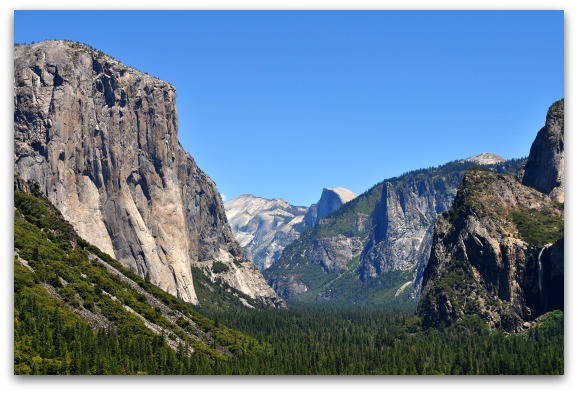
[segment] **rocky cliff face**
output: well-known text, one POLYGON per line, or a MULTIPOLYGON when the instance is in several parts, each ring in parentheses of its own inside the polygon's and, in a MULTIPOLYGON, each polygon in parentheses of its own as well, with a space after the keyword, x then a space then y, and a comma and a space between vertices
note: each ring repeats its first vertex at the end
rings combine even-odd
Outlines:
POLYGON ((156 285, 188 302, 197 303, 191 270, 191 262, 212 260, 231 261, 244 258, 243 250, 234 239, 228 224, 219 194, 213 181, 197 167, 193 159, 179 144, 177 130, 176 92, 172 85, 137 71, 88 46, 72 42, 48 41, 35 44, 15 46, 14 63, 14 169, 23 179, 35 181, 81 236, 111 255, 142 276, 147 274, 156 285))
MULTIPOLYGON (((358 302, 376 302, 385 303, 392 300, 397 291, 398 297, 416 297, 419 293, 423 271, 427 262, 437 215, 450 207, 456 194, 458 186, 465 169, 481 165, 475 160, 454 161, 440 167, 414 171, 399 177, 386 180, 351 201, 330 216, 320 220, 316 226, 307 230, 293 243, 285 249, 279 261, 264 272, 269 282, 282 296, 310 300, 348 302, 353 298, 359 298, 358 302), (404 290, 398 291, 403 286, 404 290)), ((497 171, 516 173, 523 161, 517 160, 503 162, 499 160, 494 164, 484 166, 497 171)))
POLYGON ((336 188, 324 188, 319 201, 308 209, 304 219, 305 224, 310 227, 316 224, 320 220, 328 216, 343 205, 356 197, 356 195, 348 189, 338 187, 336 188))
POLYGON ((396 270, 405 270, 412 269, 426 262, 434 226, 437 215, 450 207, 457 188, 456 180, 443 177, 435 177, 423 172, 408 176, 403 182, 386 182, 383 187, 381 200, 372 217, 374 225, 368 242, 363 252, 360 269, 362 279, 374 278, 381 274, 396 270))
POLYGON ((537 136, 532 145, 522 180, 523 184, 536 189, 541 192, 548 195, 555 200, 559 202, 564 202, 564 101, 563 99, 554 103, 549 109, 547 114, 545 126, 538 132, 537 136))
POLYGON ((262 270, 271 266, 279 257, 284 248, 298 237, 304 227, 303 219, 307 210, 307 207, 294 206, 281 199, 275 199, 271 200, 250 195, 243 195, 228 201, 224 204, 229 223, 237 240, 245 250, 248 258, 252 260, 262 270))
POLYGON ((530 321, 547 311, 563 307, 563 209, 548 197, 520 183, 512 176, 472 168, 465 175, 452 208, 438 217, 430 257, 423 278, 423 288, 418 308, 426 326, 444 326, 468 314, 480 315, 490 327, 513 331, 519 331, 530 321))

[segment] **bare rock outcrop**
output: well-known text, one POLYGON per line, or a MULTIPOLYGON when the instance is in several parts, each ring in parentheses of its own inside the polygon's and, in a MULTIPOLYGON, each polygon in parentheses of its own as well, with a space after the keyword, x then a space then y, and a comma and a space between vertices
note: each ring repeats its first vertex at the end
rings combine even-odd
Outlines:
POLYGON ((307 258, 311 263, 320 265, 328 272, 342 273, 348 270, 348 265, 354 257, 360 256, 363 245, 359 238, 352 238, 341 235, 336 236, 319 238, 314 240, 311 248, 307 252, 307 258))
POLYGON ((297 239, 305 227, 303 219, 308 208, 291 205, 282 199, 267 199, 249 195, 243 195, 228 201, 224 204, 226 214, 236 239, 245 250, 247 256, 262 270, 266 269, 276 262, 285 247, 297 239))
POLYGON ((175 89, 172 85, 122 64, 116 60, 88 46, 68 41, 47 41, 34 44, 16 46, 14 60, 14 170, 25 180, 34 180, 81 236, 141 275, 149 274, 152 283, 188 302, 197 303, 190 263, 201 260, 244 259, 244 253, 230 230, 220 196, 214 182, 198 168, 193 159, 179 144, 175 89))
POLYGON ((494 153, 489 152, 485 152, 463 160, 463 162, 472 162, 481 165, 490 165, 502 163, 506 161, 506 159, 494 153))
POLYGON ((455 180, 449 181, 445 178, 437 178, 423 174, 408 176, 404 182, 395 183, 391 182, 386 182, 383 187, 381 200, 376 209, 373 216, 374 226, 369 241, 366 245, 362 255, 361 274, 362 279, 374 278, 382 274, 397 270, 415 269, 416 266, 425 265, 431 244, 431 239, 437 215, 451 206, 451 202, 457 190, 455 180))
POLYGON ((347 189, 338 187, 339 188, 324 188, 320 200, 308 208, 304 207, 291 205, 282 199, 266 199, 247 194, 228 201, 224 204, 227 217, 237 240, 244 248, 247 255, 263 272, 276 263, 285 248, 298 238, 305 229, 312 226, 338 209, 344 204, 355 198, 355 194, 347 189))
POLYGON ((223 283, 241 292, 250 298, 271 307, 280 308, 286 308, 286 304, 284 300, 278 296, 274 290, 268 285, 261 272, 253 262, 248 260, 239 260, 225 261, 214 260, 210 261, 200 261, 193 264, 200 269, 210 281, 218 283, 223 283))
POLYGON ((276 291, 287 299, 296 295, 299 299, 347 302, 354 298, 357 303, 368 302, 384 303, 390 300, 383 293, 395 294, 392 288, 398 289, 411 279, 412 287, 400 295, 403 299, 416 299, 419 295, 424 270, 428 261, 436 219, 438 215, 451 207, 463 174, 467 169, 480 166, 499 172, 517 172, 523 160, 504 160, 495 154, 485 153, 469 159, 454 161, 438 167, 422 169, 406 173, 398 177, 387 179, 345 204, 330 215, 320 220, 316 225, 305 230, 298 239, 285 248, 277 263, 264 271, 265 276, 276 291))
POLYGON ((311 206, 306 213, 304 220, 305 224, 310 227, 316 224, 320 220, 326 217, 335 211, 343 205, 356 197, 354 193, 347 189, 340 187, 334 188, 324 188, 319 201, 311 206))
POLYGON ((532 145, 524 171, 522 183, 539 191, 550 196, 550 197, 559 202, 564 202, 564 98, 552 104, 547 113, 545 126, 539 131, 532 145))

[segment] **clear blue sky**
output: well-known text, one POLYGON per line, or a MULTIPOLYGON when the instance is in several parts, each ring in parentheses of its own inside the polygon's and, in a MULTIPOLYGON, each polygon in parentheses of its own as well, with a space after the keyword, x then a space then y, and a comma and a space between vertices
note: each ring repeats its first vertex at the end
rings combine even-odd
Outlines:
POLYGON ((247 193, 268 198, 283 198, 292 204, 309 205, 318 199, 323 187, 345 187, 358 194, 380 181, 413 169, 436 165, 488 151, 510 158, 525 157, 538 130, 543 126, 548 105, 564 96, 564 15, 562 11, 317 11, 235 11, 78 11, 16 11, 14 17, 14 41, 20 43, 50 39, 68 39, 87 43, 140 70, 172 83, 177 89, 180 142, 228 199, 247 193))

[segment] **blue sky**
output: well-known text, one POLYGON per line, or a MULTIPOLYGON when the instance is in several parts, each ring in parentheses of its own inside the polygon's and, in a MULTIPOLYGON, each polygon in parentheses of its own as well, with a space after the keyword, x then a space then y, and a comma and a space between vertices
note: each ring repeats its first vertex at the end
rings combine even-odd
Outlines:
POLYGON ((20 43, 50 39, 68 39, 87 43, 131 66, 172 83, 177 89, 180 142, 228 199, 247 193, 268 198, 283 198, 292 204, 309 205, 318 199, 323 187, 345 187, 358 194, 384 179, 414 169, 435 165, 489 151, 510 159, 527 155, 537 131, 543 126, 548 105, 564 96, 564 15, 562 11, 272 11, 264 12, 242 11, 143 11, 17 11, 14 15, 14 41, 20 43))

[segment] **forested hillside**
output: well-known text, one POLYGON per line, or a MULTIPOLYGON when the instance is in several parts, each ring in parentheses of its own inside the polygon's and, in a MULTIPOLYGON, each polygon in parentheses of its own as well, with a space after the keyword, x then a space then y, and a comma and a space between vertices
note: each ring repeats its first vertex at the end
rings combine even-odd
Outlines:
POLYGON ((259 353, 268 349, 249 337, 206 318, 182 301, 164 292, 144 278, 134 274, 110 257, 78 236, 71 226, 46 198, 41 197, 34 185, 17 179, 15 202, 14 312, 15 374, 127 374, 144 373, 163 374, 207 372, 213 368, 206 366, 218 360, 224 361, 251 349, 251 353, 259 353), (24 188, 32 193, 21 192, 24 188))
POLYGON ((330 308, 322 309, 299 307, 277 310, 240 306, 235 293, 206 281, 198 287, 201 306, 193 308, 135 275, 79 237, 47 200, 26 193, 15 192, 14 374, 466 374, 470 373, 485 374, 563 374, 563 314, 557 311, 541 318, 534 328, 523 334, 509 336, 498 332, 490 332, 480 320, 471 318, 444 330, 422 330, 420 319, 409 309, 330 308))

